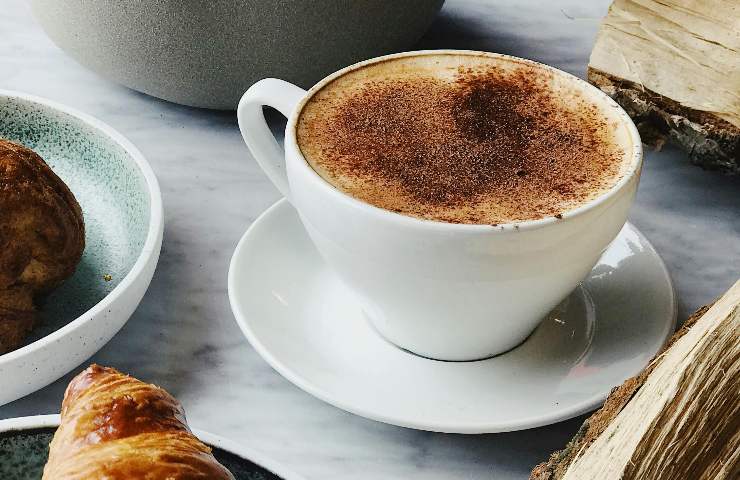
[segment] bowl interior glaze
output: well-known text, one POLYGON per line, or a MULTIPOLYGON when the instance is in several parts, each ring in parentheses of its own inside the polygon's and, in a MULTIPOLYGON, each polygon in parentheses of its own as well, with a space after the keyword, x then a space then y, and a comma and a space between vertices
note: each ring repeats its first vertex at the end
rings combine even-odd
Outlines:
POLYGON ((121 281, 132 268, 142 252, 150 225, 151 197, 144 174, 126 150, 114 140, 76 117, 24 98, 0 94, 0 137, 22 144, 36 151, 67 184, 81 205, 85 223, 85 249, 75 274, 39 302, 39 324, 27 340, 29 344, 57 330, 80 316, 108 295, 121 281))

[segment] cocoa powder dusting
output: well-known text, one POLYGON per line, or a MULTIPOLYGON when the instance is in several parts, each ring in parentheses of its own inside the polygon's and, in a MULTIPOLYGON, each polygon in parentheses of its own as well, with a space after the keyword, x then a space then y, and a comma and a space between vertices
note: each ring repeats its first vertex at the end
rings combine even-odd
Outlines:
POLYGON ((573 108, 566 108, 550 90, 548 77, 540 71, 535 75, 530 67, 504 72, 493 66, 459 68, 452 79, 425 74, 366 79, 348 95, 329 89, 312 99, 299 120, 298 143, 307 159, 327 181, 357 198, 377 206, 409 215, 449 222, 494 224, 553 216, 587 201, 611 186, 618 177, 623 151, 612 139, 603 114, 583 99, 573 108))

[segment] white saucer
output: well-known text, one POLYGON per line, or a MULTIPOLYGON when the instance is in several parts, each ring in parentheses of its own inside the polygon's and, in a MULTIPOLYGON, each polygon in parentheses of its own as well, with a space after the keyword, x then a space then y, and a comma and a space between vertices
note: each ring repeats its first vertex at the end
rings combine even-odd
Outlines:
POLYGON ((444 432, 471 433, 494 433, 542 426, 573 417, 598 407, 612 388, 641 370, 674 331, 676 314, 674 293, 667 270, 652 246, 632 225, 627 224, 585 281, 539 327, 520 347, 494 358, 472 362, 444 362, 417 357, 386 342, 368 324, 352 296, 325 265, 308 238, 293 207, 282 199, 258 218, 241 239, 231 261, 228 286, 231 305, 239 325, 253 347, 278 372, 305 391, 337 407, 368 418, 405 427, 444 432))

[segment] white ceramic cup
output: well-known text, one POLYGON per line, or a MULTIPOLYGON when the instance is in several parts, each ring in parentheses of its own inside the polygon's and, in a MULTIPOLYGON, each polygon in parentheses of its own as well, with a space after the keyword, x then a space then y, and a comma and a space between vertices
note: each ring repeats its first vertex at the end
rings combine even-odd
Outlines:
POLYGON ((243 138, 265 173, 294 206, 309 235, 324 260, 349 287, 377 331, 389 341, 416 354, 435 359, 456 361, 480 359, 504 352, 524 341, 546 314, 560 302, 583 280, 624 224, 638 185, 642 159, 641 143, 636 128, 625 112, 609 97, 583 80, 545 65, 504 55, 454 50, 407 52, 376 58, 347 67, 323 79, 307 92, 280 79, 263 79, 249 88, 239 103, 237 115, 243 138), (618 122, 623 122, 632 143, 628 172, 612 189, 595 199, 561 216, 497 226, 444 223, 409 217, 364 203, 338 190, 319 176, 305 160, 297 143, 296 124, 304 104, 324 85, 352 70, 390 58, 441 54, 489 55, 503 62, 521 62, 539 67, 572 84, 588 98, 610 108, 618 122), (283 151, 271 133, 263 117, 263 106, 272 106, 288 118, 283 151))

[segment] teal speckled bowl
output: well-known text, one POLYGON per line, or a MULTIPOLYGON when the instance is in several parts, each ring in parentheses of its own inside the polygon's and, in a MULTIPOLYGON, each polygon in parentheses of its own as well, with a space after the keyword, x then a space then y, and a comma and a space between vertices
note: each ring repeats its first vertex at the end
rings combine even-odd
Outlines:
MULTIPOLYGON (((44 465, 47 460, 49 444, 59 423, 59 415, 42 415, 44 416, 24 417, 0 421, 0 478, 6 480, 41 480, 44 465)), ((262 455, 227 440, 205 432, 193 431, 201 440, 213 448, 213 452, 218 461, 232 472, 237 480, 301 480, 301 477, 262 455)))
POLYGON ((13 401, 56 380, 86 360, 108 341, 126 322, 144 295, 155 269, 161 246, 163 226, 162 201, 156 177, 141 153, 126 139, 110 127, 91 117, 45 99, 0 90, 0 137, 22 144, 36 151, 67 184, 81 205, 86 226, 86 247, 81 261, 74 275, 42 301, 40 308, 40 322, 25 346, 0 357, 0 405, 13 401))

